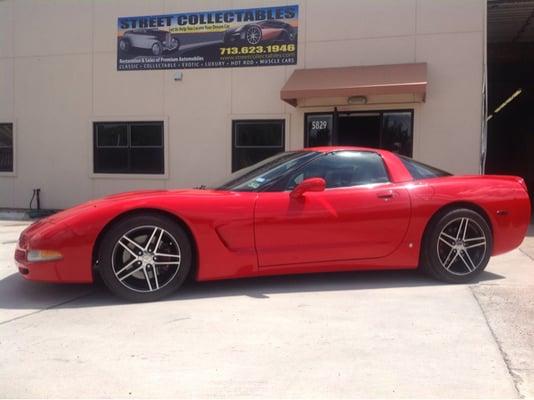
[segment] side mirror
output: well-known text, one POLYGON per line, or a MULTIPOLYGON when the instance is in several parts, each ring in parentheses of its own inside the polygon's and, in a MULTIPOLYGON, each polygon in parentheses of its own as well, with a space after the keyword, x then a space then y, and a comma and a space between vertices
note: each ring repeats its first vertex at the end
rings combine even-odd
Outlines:
POLYGON ((302 197, 306 192, 320 192, 325 190, 326 184, 325 180, 322 178, 310 178, 304 180, 293 189, 290 193, 290 197, 294 199, 302 197))

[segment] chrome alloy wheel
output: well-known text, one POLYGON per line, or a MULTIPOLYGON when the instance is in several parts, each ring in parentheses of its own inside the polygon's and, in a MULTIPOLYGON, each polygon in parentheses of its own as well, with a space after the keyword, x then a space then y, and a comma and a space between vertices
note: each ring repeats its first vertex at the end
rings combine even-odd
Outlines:
POLYGON ((254 45, 258 44, 260 42, 261 36, 261 31, 258 27, 252 26, 247 30, 246 35, 246 39, 249 44, 254 45))
POLYGON ((437 251, 438 257, 443 268, 452 274, 461 276, 470 274, 480 266, 486 256, 487 246, 487 239, 483 229, 474 219, 464 217, 462 218, 457 218, 449 222, 440 232, 437 243, 437 251))
POLYGON ((112 252, 112 270, 118 281, 127 288, 139 292, 154 292, 166 286, 177 275, 181 261, 181 250, 176 240, 168 231, 156 226, 139 226, 122 235, 115 245, 112 252))

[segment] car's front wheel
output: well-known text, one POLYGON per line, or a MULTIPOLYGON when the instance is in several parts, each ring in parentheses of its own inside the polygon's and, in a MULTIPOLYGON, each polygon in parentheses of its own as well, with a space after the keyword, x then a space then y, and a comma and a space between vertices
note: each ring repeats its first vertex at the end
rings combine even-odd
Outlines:
POLYGON ((125 38, 121 38, 119 42, 119 46, 120 50, 124 52, 128 52, 129 51, 131 46, 130 47, 130 42, 126 39, 125 38))
POLYGON ((462 283, 470 281, 484 270, 490 259, 492 248, 492 233, 487 220, 477 212, 470 209, 459 208, 438 215, 431 223, 423 239, 422 269, 437 279, 452 283, 462 283))
POLYGON ((179 50, 180 44, 179 40, 176 38, 172 38, 171 41, 171 48, 176 51, 179 50))
POLYGON ((163 51, 163 47, 161 43, 157 42, 152 45, 152 51, 153 55, 158 56, 160 56, 161 55, 163 51))
POLYGON ((119 221, 111 227, 102 239, 99 254, 99 270, 103 280, 108 288, 115 294, 130 301, 154 301, 173 293, 179 288, 187 276, 191 267, 192 259, 192 253, 191 244, 187 234, 181 226, 170 219, 156 214, 130 216, 119 221))

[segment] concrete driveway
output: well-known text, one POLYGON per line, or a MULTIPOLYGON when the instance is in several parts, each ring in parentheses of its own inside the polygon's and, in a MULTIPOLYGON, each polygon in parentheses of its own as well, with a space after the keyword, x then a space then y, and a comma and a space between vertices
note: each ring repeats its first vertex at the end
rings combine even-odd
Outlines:
POLYGON ((522 249, 493 259, 477 283, 470 285, 444 285, 413 272, 341 273, 190 284, 174 297, 162 302, 146 304, 124 304, 113 297, 101 286, 39 284, 25 281, 17 274, 11 259, 16 240, 25 223, 0 221, 0 397, 121 397, 324 398, 385 397, 515 398, 534 395, 534 238, 527 238, 522 249))

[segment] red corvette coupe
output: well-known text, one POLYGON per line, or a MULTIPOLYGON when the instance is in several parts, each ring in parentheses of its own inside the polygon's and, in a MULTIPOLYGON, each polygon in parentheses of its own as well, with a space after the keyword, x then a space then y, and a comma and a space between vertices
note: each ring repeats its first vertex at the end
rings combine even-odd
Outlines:
POLYGON ((530 218, 530 203, 524 180, 513 176, 453 176, 440 170, 383 150, 349 147, 324 147, 281 153, 236 173, 219 185, 188 190, 144 191, 119 194, 88 202, 36 222, 21 234, 15 256, 20 273, 27 279, 58 282, 91 282, 98 272, 112 292, 131 301, 155 300, 174 292, 190 273, 199 281, 282 274, 351 270, 393 269, 419 268, 446 282, 466 282, 480 273, 486 266, 490 257, 516 248, 524 238, 530 218))

